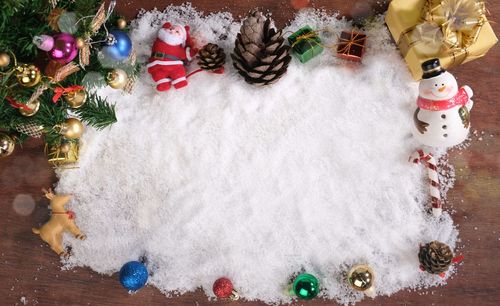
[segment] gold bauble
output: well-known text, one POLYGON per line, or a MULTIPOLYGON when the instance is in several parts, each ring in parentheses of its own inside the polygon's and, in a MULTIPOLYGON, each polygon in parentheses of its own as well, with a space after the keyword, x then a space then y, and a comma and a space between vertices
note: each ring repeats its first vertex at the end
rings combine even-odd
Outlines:
POLYGON ((85 45, 86 44, 85 39, 84 39, 80 37, 76 38, 76 45, 78 49, 82 49, 85 45))
POLYGON ((85 90, 82 89, 77 91, 71 92, 64 95, 64 98, 70 107, 75 109, 79 108, 85 103, 87 98, 87 94, 85 90))
POLYGON ((40 82, 41 78, 41 73, 39 69, 35 65, 31 64, 23 64, 15 68, 16 72, 16 76, 19 84, 25 87, 31 87, 35 86, 40 82))
POLYGON ((40 107, 40 102, 39 100, 36 100, 29 102, 25 105, 30 109, 28 110, 21 108, 19 108, 19 111, 23 116, 28 117, 34 116, 38 111, 40 107))
POLYGON ((71 148, 71 143, 69 142, 63 142, 59 147, 59 151, 64 154, 69 152, 71 148))
POLYGON ((3 133, 0 132, 0 158, 6 157, 12 154, 14 150, 15 146, 15 144, 14 139, 7 134, 3 133))
POLYGON ((79 120, 75 118, 69 118, 59 127, 60 129, 60 134, 69 139, 75 139, 80 138, 83 133, 84 129, 83 125, 80 120, 79 120))
POLYGON ((0 53, 0 68, 4 68, 10 65, 10 61, 11 61, 9 54, 5 53, 0 53))
POLYGON ((374 282, 374 276, 375 278, 374 271, 367 265, 357 265, 352 267, 347 276, 348 281, 351 287, 359 291, 365 291, 369 289, 373 286, 374 282))
POLYGON ((117 27, 122 30, 126 28, 127 24, 127 21, 123 18, 119 18, 116 23, 117 27))
POLYGON ((128 81, 128 77, 126 72, 124 70, 120 69, 113 69, 112 71, 108 73, 106 78, 107 84, 111 87, 115 89, 123 89, 126 85, 128 81))

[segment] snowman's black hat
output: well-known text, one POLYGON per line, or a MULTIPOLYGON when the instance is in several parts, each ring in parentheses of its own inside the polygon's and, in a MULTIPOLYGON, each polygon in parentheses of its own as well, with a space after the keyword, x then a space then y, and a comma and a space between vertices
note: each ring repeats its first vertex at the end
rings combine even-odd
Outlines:
POLYGON ((422 78, 425 79, 429 79, 439 75, 445 72, 446 71, 445 69, 441 67, 440 62, 438 58, 434 58, 426 61, 420 66, 422 66, 423 74, 422 78))

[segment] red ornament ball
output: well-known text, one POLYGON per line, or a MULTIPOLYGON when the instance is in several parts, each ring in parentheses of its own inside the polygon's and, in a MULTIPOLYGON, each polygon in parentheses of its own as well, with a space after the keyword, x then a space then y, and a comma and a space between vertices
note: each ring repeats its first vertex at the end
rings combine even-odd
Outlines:
POLYGON ((233 289, 233 285, 231 281, 227 278, 223 277, 216 280, 213 285, 213 291, 215 295, 219 298, 228 298, 232 295, 233 289))

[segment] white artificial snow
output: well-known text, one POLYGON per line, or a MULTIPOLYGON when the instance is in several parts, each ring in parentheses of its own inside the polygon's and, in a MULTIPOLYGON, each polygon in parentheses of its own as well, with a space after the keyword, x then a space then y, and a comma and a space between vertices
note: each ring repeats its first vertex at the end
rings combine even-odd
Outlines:
MULTIPOLYGON (((240 26, 227 12, 203 17, 188 5, 143 13, 133 24, 131 35, 141 62, 147 59, 156 31, 164 21, 189 23, 199 41, 217 43, 227 51, 228 57, 225 75, 198 74, 189 79, 188 88, 157 94, 147 72, 141 75, 131 96, 108 88, 99 92, 117 103, 118 122, 110 129, 98 132, 88 129, 83 137, 79 168, 60 172, 59 192, 73 193, 75 197, 69 206, 76 212, 78 225, 88 236, 84 242, 65 236, 74 253, 67 266, 87 266, 100 273, 116 273, 125 262, 145 256, 151 275, 149 283, 167 294, 193 291, 200 287, 212 298, 211 286, 218 277, 229 276, 242 297, 249 300, 259 299, 268 303, 292 301, 284 290, 291 276, 304 270, 317 276, 321 283, 321 295, 345 304, 361 300, 364 295, 349 289, 342 275, 352 264, 367 263, 376 271, 376 294, 388 295, 405 288, 421 288, 446 282, 438 277, 420 271, 417 256, 419 244, 436 239, 455 247, 457 232, 447 212, 439 221, 428 215, 428 191, 424 166, 408 163, 408 156, 418 147, 410 133, 417 90, 381 19, 367 31, 368 47, 362 65, 354 64, 335 58, 330 49, 304 65, 293 59, 286 75, 274 86, 259 88, 246 84, 233 68, 229 54, 240 26)), ((308 11, 300 14, 285 30, 287 34, 307 24, 317 29, 329 29, 323 35, 326 44, 333 44, 340 30, 352 28, 348 22, 320 12, 308 11)))

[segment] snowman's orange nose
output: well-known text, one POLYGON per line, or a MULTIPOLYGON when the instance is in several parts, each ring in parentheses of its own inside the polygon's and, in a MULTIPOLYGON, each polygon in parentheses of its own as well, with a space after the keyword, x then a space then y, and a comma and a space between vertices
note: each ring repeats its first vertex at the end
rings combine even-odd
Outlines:
POLYGON ((443 92, 446 88, 446 86, 443 86, 438 89, 439 92, 443 92))

